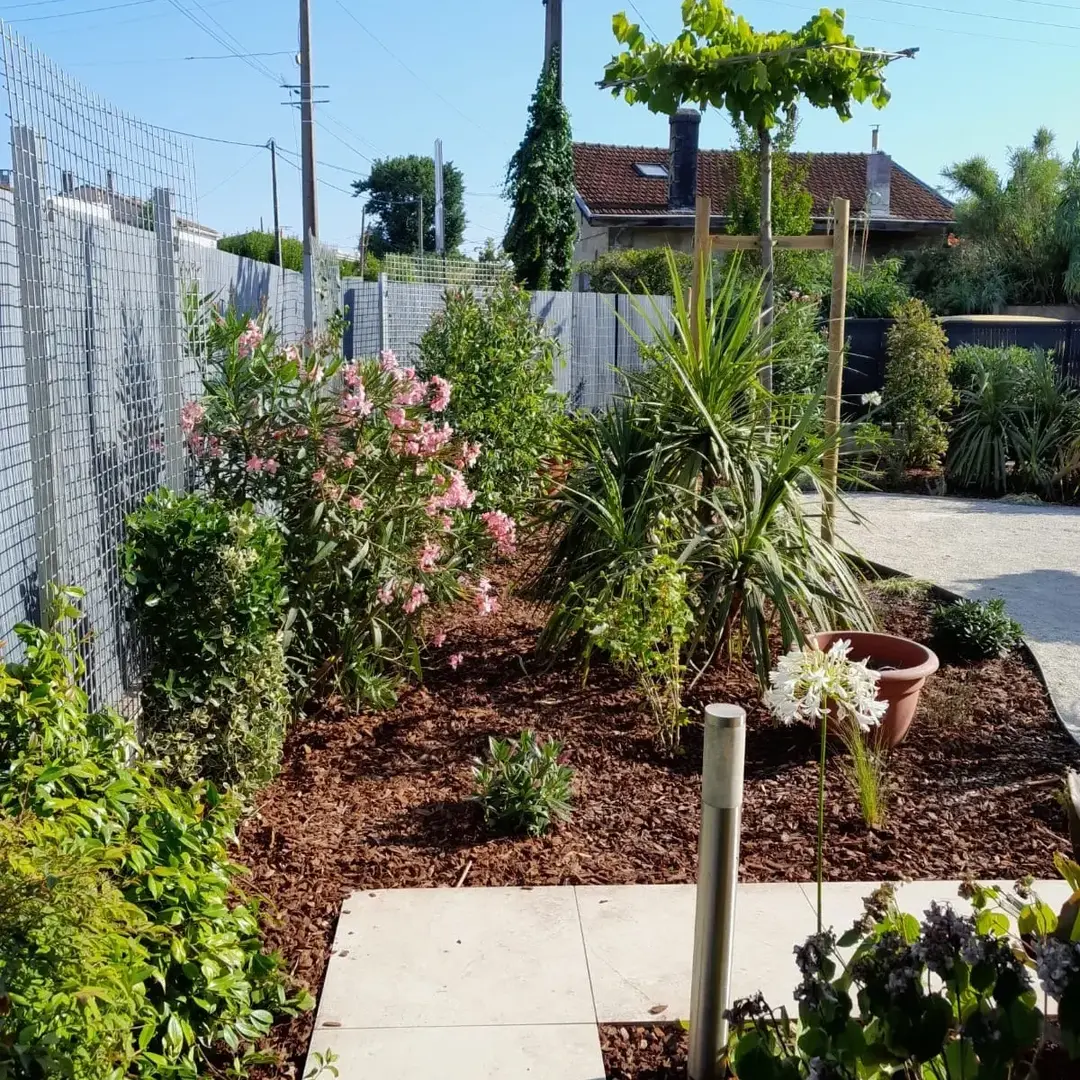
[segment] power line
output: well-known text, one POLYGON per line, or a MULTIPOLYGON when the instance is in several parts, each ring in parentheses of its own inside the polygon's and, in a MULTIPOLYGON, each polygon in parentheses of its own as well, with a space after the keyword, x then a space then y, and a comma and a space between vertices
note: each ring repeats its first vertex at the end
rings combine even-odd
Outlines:
POLYGON ((967 11, 914 2, 914 0, 876 0, 876 2, 897 6, 934 12, 950 14, 971 18, 979 18, 1030 26, 1034 26, 1058 29, 1080 30, 1080 25, 1038 21, 984 12, 967 11))
POLYGON ((267 147, 263 146, 258 149, 255 154, 248 159, 237 169, 220 182, 209 189, 198 193, 200 199, 204 198, 215 192, 232 180, 251 165, 267 147))
MULTIPOLYGON (((70 63, 65 63, 66 67, 74 68, 154 65, 168 63, 182 63, 188 61, 227 59, 238 59, 234 53, 211 56, 166 57, 130 59, 124 58, 70 63)), ((246 54, 253 56, 293 55, 291 52, 267 52, 261 53, 246 54)))
MULTIPOLYGON (((279 145, 277 147, 278 154, 282 156, 283 161, 291 166, 299 172, 302 172, 301 165, 291 160, 292 152, 285 149, 279 145)), ((355 196, 355 192, 344 188, 317 177, 317 183, 323 186, 350 196, 351 197, 355 196)))
POLYGON ((62 12, 46 15, 27 17, 9 20, 13 23, 24 23, 51 20, 125 8, 144 5, 157 2, 157 0, 125 0, 125 2, 90 8, 79 9, 74 11, 62 12))
POLYGON ((341 0, 334 0, 338 5, 358 26, 419 83, 440 100, 468 122, 480 130, 485 130, 474 119, 466 114, 452 101, 441 94, 438 90, 419 75, 399 56, 395 53, 362 22, 341 0))
POLYGON ((265 149, 267 145, 218 137, 203 135, 156 125, 147 124, 143 126, 154 128, 156 130, 196 140, 243 147, 265 149))
MULTIPOLYGON (((280 81, 267 66, 259 61, 248 58, 242 45, 234 38, 232 44, 224 37, 201 20, 178 0, 166 0, 170 5, 221 46, 241 60, 254 71, 278 85, 280 81)), ((216 22, 197 1, 193 0, 201 9, 210 21, 216 22)), ((222 31, 229 37, 233 36, 221 27, 222 31)))
POLYGON ((657 40, 659 36, 638 7, 634 0, 628 0, 630 6, 653 36, 657 40))
MULTIPOLYGON (((882 25, 906 29, 948 34, 955 36, 1013 43, 1023 43, 1044 46, 1061 47, 1071 49, 1076 47, 1073 43, 1060 41, 1045 41, 992 34, 977 30, 950 28, 918 24, 860 14, 857 19, 882 25)), ((805 5, 792 2, 788 0, 760 0, 771 5, 805 12, 805 5)))

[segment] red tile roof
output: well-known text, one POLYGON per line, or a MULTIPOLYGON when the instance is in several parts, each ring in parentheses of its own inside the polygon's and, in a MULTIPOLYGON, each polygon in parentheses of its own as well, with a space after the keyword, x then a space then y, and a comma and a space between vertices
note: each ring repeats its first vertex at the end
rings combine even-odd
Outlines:
MULTIPOLYGON (((634 168, 635 163, 668 165, 668 149, 653 147, 630 147, 585 143, 574 143, 576 189, 592 214, 638 216, 662 214, 667 210, 667 180, 642 177, 634 168)), ((865 209, 868 153, 812 153, 810 159, 807 185, 813 197, 813 215, 826 216, 833 196, 849 198, 853 214, 865 209)), ((893 161, 890 191, 890 216, 894 219, 919 220, 953 220, 952 203, 893 161)), ((706 150, 699 153, 697 192, 710 197, 714 213, 725 214, 733 181, 733 152, 724 150, 706 150)), ((791 154, 796 161, 806 159, 807 154, 791 154)))

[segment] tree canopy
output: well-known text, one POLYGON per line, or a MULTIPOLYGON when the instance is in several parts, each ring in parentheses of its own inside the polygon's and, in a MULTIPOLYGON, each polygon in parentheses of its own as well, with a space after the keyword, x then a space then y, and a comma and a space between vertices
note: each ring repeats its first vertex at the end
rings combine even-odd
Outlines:
POLYGON ((687 101, 726 110, 733 120, 748 124, 756 131, 772 131, 803 98, 816 108, 831 109, 843 120, 851 119, 853 102, 869 101, 881 108, 890 100, 883 73, 891 54, 861 49, 852 36, 844 32, 844 11, 823 9, 796 31, 757 31, 741 16, 736 16, 722 0, 682 0, 683 31, 672 43, 648 42, 637 23, 631 23, 623 12, 613 17, 614 35, 624 49, 607 64, 602 84, 631 103, 641 102, 654 112, 670 114, 687 101))
POLYGON ((513 261, 518 280, 529 289, 567 289, 571 283, 576 225, 574 206, 575 186, 571 128, 568 114, 559 94, 557 50, 553 50, 550 62, 545 64, 530 105, 528 122, 523 140, 507 167, 506 194, 514 207, 502 247, 513 261))
MULTIPOLYGON (((355 196, 367 195, 366 210, 378 219, 369 231, 369 248, 377 257, 389 253, 409 254, 417 252, 418 214, 421 196, 423 207, 424 252, 434 252, 435 170, 433 157, 410 155, 376 160, 367 178, 353 181, 355 196)), ((463 173, 450 162, 444 162, 444 222, 446 252, 454 252, 461 243, 466 223, 463 198, 464 184, 463 173)))

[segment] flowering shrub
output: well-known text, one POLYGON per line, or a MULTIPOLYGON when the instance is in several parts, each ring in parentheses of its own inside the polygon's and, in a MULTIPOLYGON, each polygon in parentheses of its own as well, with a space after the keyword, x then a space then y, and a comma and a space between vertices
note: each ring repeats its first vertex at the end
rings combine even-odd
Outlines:
POLYGON ((188 784, 202 778, 248 793, 276 776, 288 724, 290 706, 280 628, 285 597, 281 582, 282 537, 271 521, 245 506, 235 511, 203 495, 177 496, 164 490, 152 496, 127 520, 127 540, 122 553, 124 576, 132 591, 134 615, 149 652, 150 669, 143 688, 141 730, 147 750, 167 762, 173 775, 188 784))
POLYGON ((525 730, 515 742, 490 738, 488 760, 476 762, 473 771, 475 797, 482 807, 486 824, 497 830, 536 836, 542 835, 554 821, 569 820, 572 770, 560 762, 561 744, 552 739, 540 744, 533 732, 525 730))
POLYGON ((479 606, 489 606, 490 591, 468 576, 476 551, 513 542, 512 520, 480 523, 470 511, 476 498, 464 473, 475 460, 475 448, 460 438, 441 415, 452 399, 453 387, 443 378, 422 379, 390 352, 348 365, 323 344, 304 356, 293 346, 281 351, 259 325, 228 318, 215 328, 213 357, 201 400, 184 406, 183 423, 190 451, 211 492, 237 506, 249 501, 270 509, 279 520, 284 540, 285 581, 290 605, 286 620, 286 643, 291 664, 306 694, 340 692, 353 701, 382 706, 393 701, 395 685, 407 670, 419 674, 420 622, 426 608, 473 592, 479 606))

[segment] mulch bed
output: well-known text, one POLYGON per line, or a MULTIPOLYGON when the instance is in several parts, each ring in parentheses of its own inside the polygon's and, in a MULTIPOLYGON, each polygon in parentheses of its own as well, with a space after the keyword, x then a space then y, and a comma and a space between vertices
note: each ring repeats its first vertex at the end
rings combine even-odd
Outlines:
MULTIPOLYGON (((268 898, 269 944, 281 948, 295 977, 316 990, 320 987, 340 901, 352 890, 414 886, 472 886, 691 882, 694 878, 700 792, 701 738, 697 725, 685 732, 683 753, 672 760, 655 750, 651 727, 630 681, 604 664, 594 664, 587 686, 570 664, 540 665, 533 650, 544 612, 511 594, 513 566, 491 576, 504 596, 500 614, 480 620, 468 606, 452 614, 447 645, 430 658, 425 685, 405 691, 397 708, 383 714, 321 714, 297 721, 289 737, 282 774, 259 798, 256 810, 242 828, 239 860, 252 869, 251 890, 268 898), (472 760, 485 751, 489 735, 509 737, 528 727, 561 740, 576 774, 574 820, 541 839, 492 838, 470 798, 472 760), (447 661, 456 651, 466 655, 456 672, 447 661)), ((836 754, 828 767, 826 874, 830 880, 1005 878, 1055 875, 1051 856, 1068 845, 1065 813, 1054 799, 1066 767, 1077 764, 1080 752, 1057 722, 1044 689, 1028 659, 1020 654, 972 666, 946 666, 928 683, 911 735, 890 758, 887 828, 868 831, 836 754)), ((777 728, 767 717, 752 673, 737 665, 712 670, 688 697, 695 708, 707 701, 737 702, 749 715, 741 871, 745 881, 810 880, 814 875, 817 734, 807 727, 777 728)), ((884 615, 885 629, 927 641, 929 604, 890 596, 884 615)), ((271 1042, 300 1066, 313 1022, 310 1016, 276 1028, 271 1042)))
MULTIPOLYGON (((600 1033, 606 1080, 687 1080, 688 1033, 681 1025, 666 1024, 662 1025, 600 1025, 600 1033)), ((1080 1063, 1070 1061, 1064 1051, 1056 1045, 1046 1045, 1039 1054, 1037 1077, 1041 1080, 1074 1080, 1080 1073, 1080 1063)))

